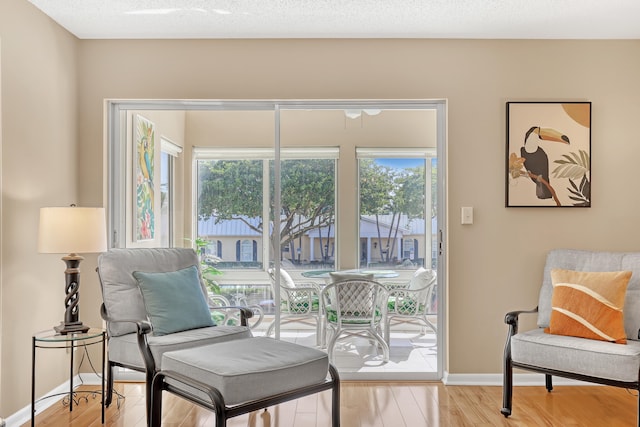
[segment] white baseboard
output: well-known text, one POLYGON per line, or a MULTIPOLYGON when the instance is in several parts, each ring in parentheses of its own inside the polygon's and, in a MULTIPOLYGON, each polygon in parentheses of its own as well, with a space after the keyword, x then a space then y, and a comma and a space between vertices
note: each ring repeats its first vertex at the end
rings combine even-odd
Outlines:
MULTIPOLYGON (((36 398, 36 402, 35 409, 37 414, 59 402, 69 390, 69 382, 68 380, 44 395, 36 398), (44 399, 42 397, 51 396, 44 399), (43 399, 43 400, 38 401, 38 399, 43 399)), ((30 421, 31 417, 31 402, 29 405, 23 408, 14 414, 5 419, 6 427, 18 427, 30 421)), ((83 374, 76 375, 73 380, 74 387, 77 385, 100 385, 101 381, 98 375, 91 373, 81 373, 83 374)))
MULTIPOLYGON (((455 386, 457 385, 472 386, 502 386, 503 382, 503 374, 452 374, 445 372, 442 380, 443 384, 455 386)), ((513 374, 513 386, 545 386, 545 378, 544 374, 527 373, 513 374)), ((572 385, 570 386, 599 385, 594 383, 580 381, 554 376, 553 379, 553 385, 572 385)))

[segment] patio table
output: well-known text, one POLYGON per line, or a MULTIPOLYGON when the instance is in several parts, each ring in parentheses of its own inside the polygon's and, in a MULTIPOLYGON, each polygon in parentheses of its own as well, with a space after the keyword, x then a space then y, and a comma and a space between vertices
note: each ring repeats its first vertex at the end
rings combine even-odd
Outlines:
POLYGON ((346 273, 373 274, 374 279, 389 278, 394 278, 399 276, 399 273, 393 270, 360 269, 339 270, 337 271, 324 269, 326 270, 312 270, 306 271, 301 273, 302 276, 308 278, 313 278, 330 279, 330 272, 346 273))

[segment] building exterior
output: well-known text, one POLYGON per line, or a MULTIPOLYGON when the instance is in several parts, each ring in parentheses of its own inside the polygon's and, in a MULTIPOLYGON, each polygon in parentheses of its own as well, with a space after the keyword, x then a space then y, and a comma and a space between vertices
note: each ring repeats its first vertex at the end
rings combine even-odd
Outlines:
MULTIPOLYGON (((379 265, 394 266, 405 265, 411 267, 424 264, 426 259, 435 259, 433 245, 435 234, 431 233, 431 241, 427 243, 427 232, 424 219, 410 219, 405 215, 401 215, 399 221, 391 215, 380 215, 377 220, 372 214, 360 217, 360 267, 373 267, 379 265), (431 253, 426 256, 427 247, 431 248, 431 253)), ((216 260, 220 268, 263 268, 263 235, 261 231, 261 219, 242 217, 238 219, 217 221, 216 216, 198 221, 198 237, 206 241, 208 245, 202 249, 204 255, 216 260)), ((305 232, 300 238, 281 247, 281 261, 290 261, 290 266, 297 266, 307 269, 315 267, 324 268, 333 267, 335 256, 335 235, 336 225, 328 227, 321 227, 305 232)), ((431 230, 436 230, 435 218, 432 218, 431 230)), ((431 265, 434 261, 429 261, 426 265, 431 265)))

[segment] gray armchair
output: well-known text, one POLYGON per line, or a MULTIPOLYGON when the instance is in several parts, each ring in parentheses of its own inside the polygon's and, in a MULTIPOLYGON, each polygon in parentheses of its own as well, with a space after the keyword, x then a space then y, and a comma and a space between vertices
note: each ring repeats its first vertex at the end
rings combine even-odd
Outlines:
MULTIPOLYGON (((252 333, 247 325, 247 319, 253 315, 249 308, 235 308, 241 312, 241 326, 215 326, 210 316, 194 316, 194 306, 202 301, 206 311, 207 290, 202 280, 199 261, 194 250, 183 248, 164 248, 142 249, 112 249, 99 256, 97 270, 101 284, 103 300, 101 315, 106 322, 108 342, 105 406, 109 406, 112 401, 114 368, 118 366, 146 373, 146 387, 147 411, 150 411, 152 378, 161 368, 162 355, 167 352, 251 337, 252 333), (195 300, 174 301, 164 305, 161 299, 148 297, 147 304, 155 303, 160 312, 157 323, 150 319, 139 283, 140 273, 147 275, 157 275, 159 279, 168 279, 176 275, 191 274, 195 282, 195 300), (169 309, 179 315, 167 319, 169 309)), ((188 295, 187 280, 180 280, 181 283, 171 283, 165 280, 167 287, 179 285, 185 288, 179 295, 188 295)), ((155 279, 147 282, 153 285, 155 279)))
MULTIPOLYGON (((565 249, 554 249, 547 254, 539 292, 538 305, 535 309, 506 312, 504 320, 508 327, 503 360, 503 405, 500 412, 507 418, 512 414, 513 385, 513 369, 517 368, 544 374, 546 391, 551 392, 553 388, 553 376, 636 390, 633 394, 638 397, 636 425, 640 426, 640 291, 640 252, 611 252, 565 249), (537 328, 520 331, 520 316, 537 315, 537 328)), ((523 282, 534 280, 523 276, 523 282)))

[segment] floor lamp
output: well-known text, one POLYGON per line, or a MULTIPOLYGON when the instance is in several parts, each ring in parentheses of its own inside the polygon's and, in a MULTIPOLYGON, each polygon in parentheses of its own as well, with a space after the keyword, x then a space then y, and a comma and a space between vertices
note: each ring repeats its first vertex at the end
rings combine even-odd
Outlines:
POLYGON ((72 206, 68 207, 48 207, 40 209, 40 217, 38 241, 38 252, 43 253, 56 253, 69 254, 62 258, 67 267, 65 271, 65 310, 64 319, 59 325, 54 327, 55 331, 61 334, 84 332, 88 331, 89 327, 84 325, 79 318, 79 307, 80 263, 84 258, 78 253, 95 253, 107 251, 105 212, 103 208, 89 208, 72 206))

